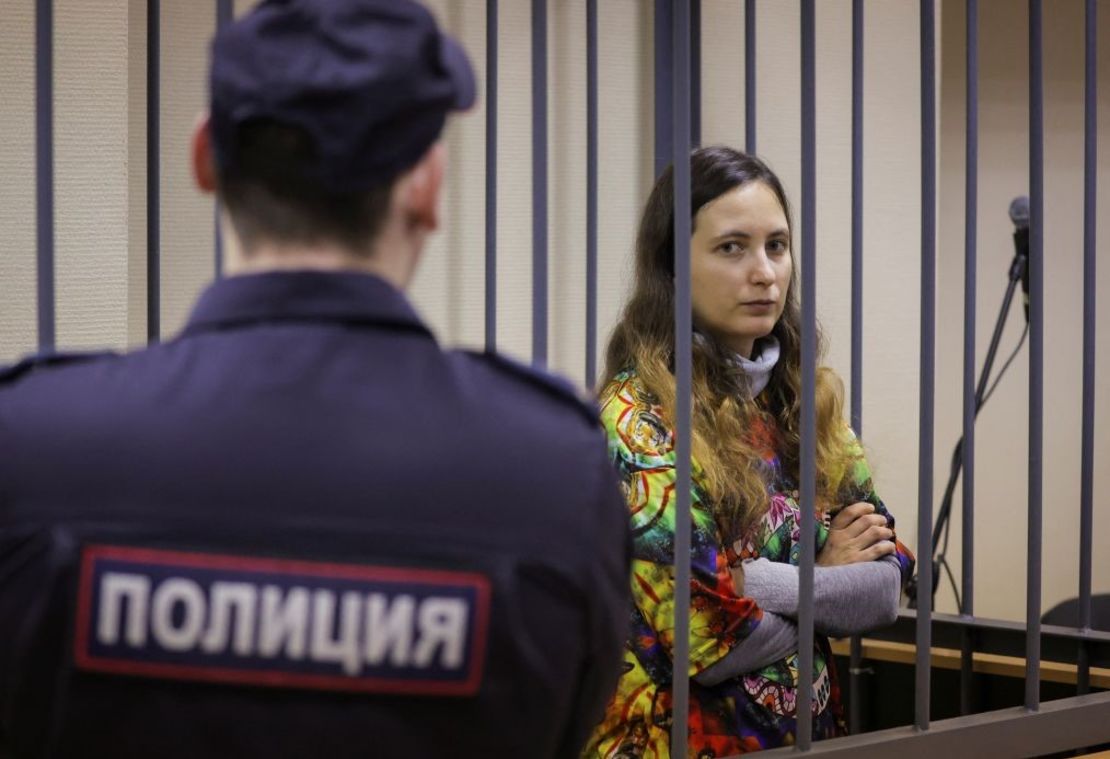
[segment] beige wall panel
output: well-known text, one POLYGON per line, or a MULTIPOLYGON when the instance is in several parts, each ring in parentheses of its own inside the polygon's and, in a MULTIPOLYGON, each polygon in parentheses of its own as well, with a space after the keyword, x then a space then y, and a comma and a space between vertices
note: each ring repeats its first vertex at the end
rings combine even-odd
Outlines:
POLYGON ((649 0, 606 0, 599 3, 599 67, 598 314, 598 374, 602 373, 607 342, 631 288, 636 233, 643 204, 654 182, 654 144, 653 3, 649 0))
MULTIPOLYGON (((479 86, 479 100, 472 112, 451 117, 445 138, 449 163, 442 212, 443 226, 430 241, 409 296, 443 343, 479 348, 484 344, 485 262, 485 3, 473 0, 460 4, 441 0, 430 5, 444 25, 463 42, 471 56, 479 86)), ((528 4, 502 4, 499 21, 498 152, 497 298, 498 302, 497 339, 500 348, 526 360, 531 356, 531 198, 530 37, 518 30, 527 30, 530 18, 528 4)))
POLYGON ((479 101, 471 111, 451 117, 444 135, 448 156, 448 165, 441 208, 441 227, 430 240, 409 297, 443 343, 481 347, 484 334, 484 236, 485 45, 485 4, 479 1, 451 2, 442 1, 430 4, 440 23, 451 29, 471 53, 479 86, 479 101))
POLYGON ((233 0, 233 12, 236 17, 240 16, 248 12, 257 4, 258 0, 233 0))
MULTIPOLYGON (((1060 0, 1044 18, 1045 164, 1045 362, 1043 609, 1077 594, 1082 359, 1083 3, 1079 0, 1060 0)), ((983 361, 1006 283, 1006 275, 1013 252, 1007 208, 1013 196, 1028 194, 1028 60, 1024 45, 1028 32, 1025 2, 1010 1, 980 4, 980 106, 977 325, 977 371, 983 361)), ((1025 619, 1028 404, 1028 348, 1026 344, 980 416, 976 430, 975 613, 987 616, 1025 619)), ((938 269, 938 334, 948 336, 938 343, 938 451, 946 452, 961 433, 964 216, 964 77, 965 3, 948 2, 945 15, 941 242, 938 269)), ((1108 443, 1106 360, 1099 362, 1095 461, 1108 443)), ((1095 465, 1095 544, 1106 523, 1105 495, 1110 487, 1110 473, 1095 465)), ((1024 322, 1020 301, 1011 311, 995 371, 1018 342, 1024 322)), ((1095 592, 1110 592, 1110 556, 1095 549, 1093 578, 1095 592)), ((960 499, 958 489, 949 554, 959 582, 961 558, 960 499)), ((951 590, 942 585, 937 606, 945 611, 956 608, 951 590)), ((947 461, 938 457, 937 492, 946 478, 947 461)), ((1110 24, 1100 18, 1100 45, 1110 41, 1110 24)), ((1099 78, 1110 76, 1110 67, 1102 55, 1099 78)), ((1106 355, 1105 329, 1100 329, 1099 354, 1106 355)), ((1110 137, 1110 130, 1100 126, 1100 143, 1110 137)), ((1104 288, 1108 281, 1104 266, 1098 277, 1104 288)), ((1104 198, 1100 200, 1100 216, 1109 209, 1104 198)), ((1099 308, 1099 321, 1105 325, 1106 308, 1099 308)), ((1100 103, 1106 107, 1105 88, 1100 88, 1100 103)))
POLYGON ((0 110, 0 293, 0 362, 7 362, 35 349, 37 343, 36 298, 35 105, 34 4, 29 0, 0 0, 0 92, 4 105, 0 110))
MULTIPOLYGON (((497 348, 522 360, 531 360, 532 308, 532 179, 531 164, 532 156, 530 3, 502 3, 499 9, 499 56, 498 130, 499 140, 497 162, 498 181, 497 234, 497 348)), ((472 48, 471 55, 482 55, 481 48, 472 48)))
POLYGON ((586 289, 585 285, 587 112, 586 83, 586 0, 565 0, 550 5, 549 33, 550 153, 548 192, 549 208, 549 366, 583 384, 584 374, 586 289))
POLYGON ((177 333, 183 325, 199 292, 212 278, 214 270, 214 206, 212 197, 201 194, 194 184, 189 157, 192 133, 198 116, 206 107, 208 44, 215 30, 215 3, 190 0, 169 0, 162 3, 161 64, 161 212, 161 332, 164 338, 177 333))
MULTIPOLYGON (((756 152, 779 176, 793 205, 800 204, 800 74, 800 17, 798 0, 761 0, 757 5, 756 122, 756 152)), ((800 251, 800 229, 795 229, 794 249, 800 251)), ((703 83, 703 98, 710 90, 710 82, 703 83)), ((743 39, 738 37, 737 44, 743 50, 743 39)), ((743 27, 737 31, 743 35, 743 27)))
POLYGON ((147 171, 146 86, 147 4, 145 0, 128 0, 128 124, 127 129, 128 181, 128 343, 133 346, 145 344, 147 337, 147 237, 147 171))
POLYGON ((827 0, 816 5, 816 188, 817 196, 816 219, 817 303, 819 320, 828 344, 825 362, 836 370, 845 383, 845 416, 849 414, 851 358, 851 70, 851 0, 827 0))
POLYGON ((880 493, 898 519, 899 537, 911 547, 916 547, 920 293, 920 105, 918 86, 920 80, 918 10, 915 3, 871 2, 866 4, 864 132, 864 222, 863 433, 880 493))
MULTIPOLYGON (((599 15, 601 81, 599 99, 600 191, 598 339, 600 355, 627 288, 638 211, 651 181, 650 149, 650 61, 650 4, 640 0, 602 4, 599 15)), ((446 137, 450 160, 443 214, 444 227, 432 240, 411 292, 413 301, 444 343, 480 348, 484 342, 485 3, 473 1, 431 4, 443 24, 464 43, 471 55, 479 81, 480 100, 473 112, 451 120, 446 137)), ((549 365, 582 384, 585 346, 585 105, 585 2, 578 0, 549 7, 549 312, 549 365)), ((527 3, 501 5, 499 33, 497 267, 497 340, 499 349, 525 361, 531 360, 532 272, 532 177, 530 8, 527 3)))
POLYGON ((128 120, 128 7, 114 0, 59 0, 55 5, 56 228, 57 260, 57 345, 68 348, 124 347, 128 337, 128 205, 127 134, 128 120))
POLYGON ((744 39, 745 31, 744 4, 730 0, 702 0, 701 34, 702 52, 701 70, 703 83, 702 100, 702 145, 722 144, 741 149, 745 147, 745 96, 744 39))

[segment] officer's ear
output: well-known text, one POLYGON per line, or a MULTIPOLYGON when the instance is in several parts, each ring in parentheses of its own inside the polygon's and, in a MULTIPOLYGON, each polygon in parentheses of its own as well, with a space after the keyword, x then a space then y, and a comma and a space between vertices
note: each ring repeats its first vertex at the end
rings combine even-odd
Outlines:
POLYGON ((439 212, 439 200, 445 169, 445 149, 442 143, 436 142, 425 154, 400 180, 401 202, 410 225, 420 227, 425 231, 431 231, 438 228, 439 212))
POLYGON ((195 181, 199 189, 206 194, 215 192, 217 188, 217 176, 211 142, 209 124, 209 114, 205 111, 198 118, 194 128, 191 147, 192 168, 195 181))

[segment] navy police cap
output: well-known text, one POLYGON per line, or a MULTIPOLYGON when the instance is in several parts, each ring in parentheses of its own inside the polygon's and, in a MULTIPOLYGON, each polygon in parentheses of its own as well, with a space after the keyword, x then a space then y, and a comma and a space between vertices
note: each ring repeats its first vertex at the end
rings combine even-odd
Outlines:
POLYGON ((469 108, 475 101, 475 80, 467 55, 455 40, 440 32, 429 10, 410 0, 263 0, 251 13, 219 31, 212 45, 210 127, 218 166, 225 171, 235 166, 238 128, 251 121, 272 121, 303 129, 313 140, 317 158, 312 169, 321 185, 337 193, 356 192, 388 181, 417 162, 440 135, 449 111, 469 108))

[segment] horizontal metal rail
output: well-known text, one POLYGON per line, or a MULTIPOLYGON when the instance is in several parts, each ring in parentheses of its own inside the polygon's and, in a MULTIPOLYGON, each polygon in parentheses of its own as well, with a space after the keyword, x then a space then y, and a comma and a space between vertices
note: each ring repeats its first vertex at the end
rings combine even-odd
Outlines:
MULTIPOLYGON (((965 650, 933 646, 929 654, 932 669, 969 671, 968 673, 1023 679, 1026 662, 1022 657, 980 652, 976 652, 965 655, 965 650)), ((915 662, 916 646, 907 643, 863 637, 860 641, 860 660, 910 665, 915 662)), ((1042 663, 1042 681, 1075 685, 1080 675, 1078 665, 1044 659, 1042 663)), ((1090 668, 1088 673, 1091 685, 1098 690, 1110 690, 1110 668, 1090 668)), ((851 656, 854 640, 840 639, 831 641, 831 651, 839 656, 851 656)), ((856 734, 860 730, 849 731, 856 734)))
MULTIPOLYGON (((1025 657, 1026 629, 1024 623, 1001 620, 932 613, 933 646, 960 649, 962 632, 969 629, 975 633, 976 652, 1025 657)), ((1089 664, 1095 667, 1110 667, 1110 633, 1052 625, 1041 625, 1041 650, 1046 659, 1075 664, 1077 656, 1077 643, 1084 641, 1089 652, 1089 664)), ((870 638, 914 643, 916 616, 915 610, 902 609, 894 626, 869 634, 870 638)))
MULTIPOLYGON (((826 741, 815 744, 808 754, 856 759, 934 759, 939 756, 971 756, 1032 757, 1078 747, 1096 746, 1110 740, 1110 691, 1042 703, 1036 713, 1017 707, 932 722, 926 731, 907 726, 826 741)), ((797 750, 792 747, 763 752, 766 757, 797 755, 797 750)))

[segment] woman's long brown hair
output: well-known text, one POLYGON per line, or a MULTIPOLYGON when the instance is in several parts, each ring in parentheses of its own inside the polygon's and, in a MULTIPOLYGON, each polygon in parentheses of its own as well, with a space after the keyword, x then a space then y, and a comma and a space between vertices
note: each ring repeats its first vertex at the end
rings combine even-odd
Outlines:
MULTIPOLYGON (((780 343, 780 358, 773 370, 767 389, 755 401, 731 350, 709 334, 701 332, 693 347, 693 454, 704 475, 704 483, 722 531, 729 542, 745 535, 768 506, 767 485, 752 435, 753 426, 763 417, 779 435, 777 448, 783 470, 798 481, 800 439, 801 325, 796 264, 782 315, 772 332, 780 343)), ((623 370, 632 369, 668 416, 674 407, 674 269, 673 168, 668 168, 657 182, 644 208, 637 240, 634 288, 607 347, 605 377, 611 379, 623 370)), ((727 147, 717 146, 694 150, 691 159, 691 215, 695 223, 698 210, 724 193, 752 182, 761 182, 775 192, 792 231, 790 208, 780 180, 760 159, 727 147)), ((818 499, 821 506, 833 503, 848 466, 842 410, 843 384, 833 371, 823 367, 818 371, 816 390, 818 499)), ((824 343, 818 334, 819 353, 824 343)))

